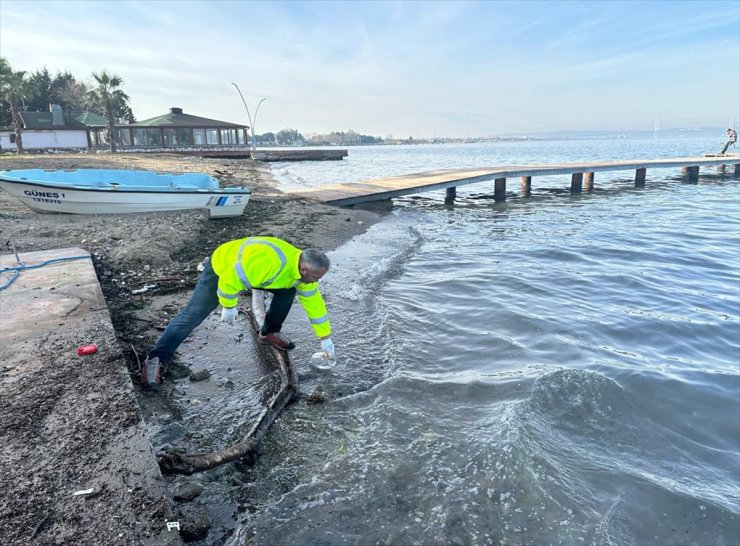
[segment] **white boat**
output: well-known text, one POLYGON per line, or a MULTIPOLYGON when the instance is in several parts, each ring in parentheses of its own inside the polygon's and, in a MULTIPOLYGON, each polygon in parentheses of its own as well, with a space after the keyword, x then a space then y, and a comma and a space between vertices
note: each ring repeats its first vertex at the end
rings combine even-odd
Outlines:
POLYGON ((220 188, 218 180, 204 173, 159 173, 154 171, 89 169, 57 170, 28 169, 0 171, 0 187, 35 211, 45 213, 110 214, 165 211, 189 209, 207 209, 210 217, 226 217, 242 215, 252 191, 245 187, 220 188))

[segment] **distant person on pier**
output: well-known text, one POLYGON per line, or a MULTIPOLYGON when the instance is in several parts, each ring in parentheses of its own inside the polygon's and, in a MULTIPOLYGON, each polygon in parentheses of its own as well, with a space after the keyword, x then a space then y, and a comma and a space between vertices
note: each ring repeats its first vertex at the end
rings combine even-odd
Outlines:
POLYGON ((280 350, 289 351, 296 346, 280 332, 297 294, 327 357, 335 359, 335 349, 330 336, 331 328, 326 308, 317 283, 329 269, 330 263, 326 255, 315 249, 300 250, 287 242, 273 237, 253 237, 231 241, 218 246, 211 256, 204 261, 204 268, 188 303, 170 322, 141 367, 140 378, 142 386, 147 389, 159 389, 163 369, 169 364, 182 341, 220 304, 222 321, 232 324, 237 316, 238 293, 251 288, 268 291, 274 295, 257 337, 259 343, 272 345, 280 350))
POLYGON ((727 137, 727 141, 724 146, 724 147, 720 153, 720 155, 724 155, 730 146, 736 143, 737 139, 737 134, 735 130, 731 128, 726 129, 727 137))

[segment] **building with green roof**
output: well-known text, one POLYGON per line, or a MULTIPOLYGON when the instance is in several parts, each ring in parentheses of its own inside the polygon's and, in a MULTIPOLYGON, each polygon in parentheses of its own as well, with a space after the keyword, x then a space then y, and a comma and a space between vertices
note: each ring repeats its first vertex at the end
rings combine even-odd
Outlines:
POLYGON ((107 126, 107 120, 104 116, 91 112, 72 112, 68 116, 73 123, 78 123, 86 127, 107 126))
MULTIPOLYGON (((167 114, 130 124, 116 124, 114 137, 119 150, 133 152, 162 151, 191 153, 225 151, 233 153, 248 153, 248 126, 185 114, 181 108, 171 108, 167 114)), ((50 112, 22 112, 24 149, 33 150, 58 149, 88 149, 105 148, 109 147, 107 121, 105 117, 91 112, 65 112, 57 105, 50 105, 50 112)), ((0 127, 0 146, 4 149, 15 147, 15 135, 11 127, 0 127)))
MULTIPOLYGON (((76 115, 64 113, 59 105, 50 105, 50 110, 46 112, 37 112, 23 111, 19 113, 23 126, 22 133, 24 148, 28 150, 65 149, 88 149, 90 146, 88 126, 87 122, 92 122, 92 119, 85 116, 95 116, 102 119, 105 125, 105 119, 90 113, 80 113, 76 115), (82 116, 86 121, 81 121, 77 116, 82 116)), ((5 150, 15 148, 15 134, 12 127, 0 127, 0 147, 5 150)))
POLYGON ((183 113, 183 109, 174 107, 166 114, 127 125, 117 125, 116 130, 117 144, 122 147, 145 148, 165 148, 182 149, 221 147, 246 147, 248 140, 247 136, 248 126, 201 117, 183 113))

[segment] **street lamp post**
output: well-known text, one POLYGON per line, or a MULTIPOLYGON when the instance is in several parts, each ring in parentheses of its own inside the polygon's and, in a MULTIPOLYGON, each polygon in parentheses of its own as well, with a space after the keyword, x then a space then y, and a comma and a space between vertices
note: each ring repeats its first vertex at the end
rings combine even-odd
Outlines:
POLYGON ((268 99, 264 98, 260 99, 256 108, 254 118, 252 118, 246 102, 237 84, 232 81, 232 85, 237 89, 245 108, 250 124, 250 128, 252 136, 251 148, 256 150, 255 131, 255 126, 258 112, 261 104, 268 99))
MULTIPOLYGON (((255 114, 253 122, 254 122, 251 129, 252 135, 252 142, 255 143, 255 127, 260 106, 265 100, 268 100, 266 98, 262 98, 258 103, 256 108, 255 110, 255 114)), ((256 148, 256 143, 255 146, 256 148)))

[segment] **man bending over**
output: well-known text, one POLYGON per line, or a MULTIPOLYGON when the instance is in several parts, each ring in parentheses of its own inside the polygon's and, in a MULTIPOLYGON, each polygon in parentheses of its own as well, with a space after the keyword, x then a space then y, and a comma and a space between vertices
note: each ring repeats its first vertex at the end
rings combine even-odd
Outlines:
POLYGON ((333 359, 335 354, 326 307, 318 287, 318 282, 328 271, 330 264, 326 254, 314 249, 300 250, 287 242, 273 237, 250 237, 221 244, 204 263, 204 268, 188 303, 169 323, 154 348, 149 353, 141 369, 141 385, 148 389, 159 389, 163 368, 169 364, 182 341, 220 304, 222 321, 232 323, 237 315, 238 293, 251 288, 272 292, 273 298, 257 337, 258 343, 269 344, 287 352, 296 346, 280 332, 283 324, 297 295, 325 352, 333 359))

